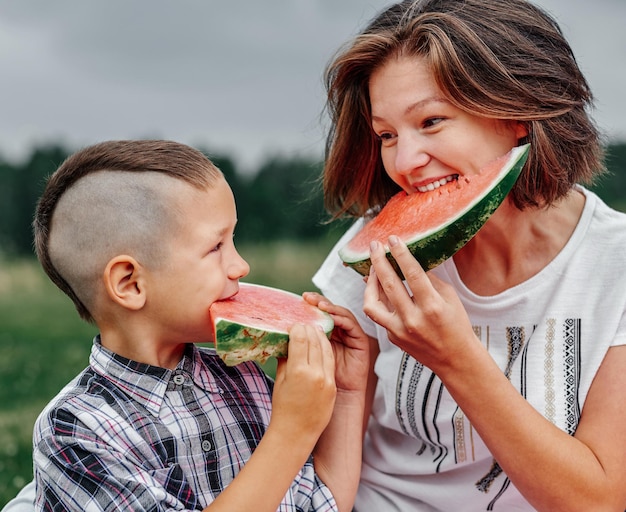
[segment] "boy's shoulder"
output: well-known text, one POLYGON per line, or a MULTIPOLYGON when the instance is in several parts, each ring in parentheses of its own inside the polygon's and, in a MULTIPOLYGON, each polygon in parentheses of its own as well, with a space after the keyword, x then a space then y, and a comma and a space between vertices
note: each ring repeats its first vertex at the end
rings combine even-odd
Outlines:
POLYGON ((47 436, 50 430, 50 427, 53 422, 52 418, 55 418, 58 412, 62 410, 65 405, 71 403, 78 397, 82 396, 89 385, 93 376, 93 372, 91 368, 87 367, 63 387, 56 396, 52 398, 40 413, 35 422, 34 429, 34 442, 37 443, 41 438, 47 436))
POLYGON ((134 422, 133 418, 144 416, 158 417, 166 393, 178 387, 193 385, 202 390, 207 398, 228 394, 235 397, 244 396, 257 402, 271 402, 273 381, 257 363, 247 362, 232 367, 225 365, 212 348, 195 346, 190 344, 180 365, 174 370, 169 370, 131 361, 111 353, 95 342, 90 359, 90 365, 66 385, 48 404, 39 415, 35 425, 35 442, 45 437, 52 436, 65 426, 102 422, 115 421, 134 422))

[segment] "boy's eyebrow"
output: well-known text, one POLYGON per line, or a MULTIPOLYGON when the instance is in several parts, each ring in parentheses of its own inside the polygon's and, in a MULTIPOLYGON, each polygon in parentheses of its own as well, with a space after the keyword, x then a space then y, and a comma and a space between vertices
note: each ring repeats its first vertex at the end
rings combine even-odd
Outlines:
MULTIPOLYGON (((222 237, 226 235, 231 229, 231 227, 229 226, 225 226, 221 228, 216 230, 215 233, 216 237, 222 237)), ((233 228, 233 230, 237 223, 237 219, 236 218, 233 228)))
POLYGON ((214 234, 216 238, 220 238, 224 236, 227 233, 228 229, 229 228, 224 227, 214 231, 214 234))

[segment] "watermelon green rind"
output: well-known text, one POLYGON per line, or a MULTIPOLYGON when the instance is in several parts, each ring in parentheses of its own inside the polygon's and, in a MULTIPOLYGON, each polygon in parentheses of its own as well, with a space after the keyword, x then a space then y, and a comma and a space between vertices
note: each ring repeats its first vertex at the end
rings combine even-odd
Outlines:
POLYGON ((240 292, 232 298, 214 303, 210 309, 214 332, 216 353, 227 365, 232 366, 248 360, 253 360, 263 363, 270 357, 286 357, 288 353, 289 330, 292 324, 298 321, 313 323, 320 326, 329 338, 334 326, 333 319, 329 314, 305 302, 301 296, 284 290, 250 283, 240 283, 240 292), (262 302, 267 299, 273 309, 271 313, 256 308, 257 304, 248 302, 252 300, 262 302), (285 319, 291 314, 290 308, 296 309, 297 317, 292 320, 285 319), (279 303, 275 305, 272 299, 277 299, 279 303), (280 310, 284 302, 285 310, 280 310))
MULTIPOLYGON (((529 144, 513 148, 497 183, 456 216, 445 223, 420 234, 414 241, 406 241, 408 248, 423 268, 427 270, 434 268, 452 256, 474 237, 484 224, 501 204, 516 182, 527 159, 529 150, 529 144)), ((338 251, 340 257, 344 263, 363 275, 368 275, 371 267, 371 260, 365 255, 351 251, 349 243, 338 251)), ((398 274, 403 277, 398 265, 388 250, 387 257, 398 274)), ((390 231, 387 235, 395 234, 390 231)))
POLYGON ((288 346, 289 336, 285 333, 253 328, 226 320, 219 320, 216 325, 216 339, 220 340, 216 345, 216 351, 225 363, 232 366, 246 360, 256 360, 262 363, 266 362, 269 357, 286 357, 288 353, 288 346))

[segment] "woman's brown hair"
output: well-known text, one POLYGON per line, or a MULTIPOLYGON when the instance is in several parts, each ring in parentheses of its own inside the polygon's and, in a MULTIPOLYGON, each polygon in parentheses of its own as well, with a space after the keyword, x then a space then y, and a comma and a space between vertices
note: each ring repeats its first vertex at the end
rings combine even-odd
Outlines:
POLYGON ((588 112, 593 100, 589 86, 578 66, 572 51, 555 20, 541 9, 525 0, 412 0, 398 3, 381 12, 352 42, 339 51, 326 70, 327 108, 332 122, 326 143, 326 158, 323 179, 326 207, 335 218, 345 215, 360 216, 383 205, 399 189, 385 173, 380 156, 380 144, 371 127, 368 85, 371 74, 392 56, 419 56, 427 59, 438 85, 452 104, 467 112, 484 117, 522 121, 527 125, 529 136, 521 142, 531 142, 531 152, 522 174, 511 193, 511 199, 518 208, 546 206, 564 196, 575 183, 591 183, 593 178, 603 171, 603 152, 599 133, 588 112))

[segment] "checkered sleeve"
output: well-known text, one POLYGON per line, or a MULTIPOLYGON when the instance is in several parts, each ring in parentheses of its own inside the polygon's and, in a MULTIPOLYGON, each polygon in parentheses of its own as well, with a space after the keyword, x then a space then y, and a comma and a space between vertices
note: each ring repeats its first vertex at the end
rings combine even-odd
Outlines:
MULTIPOLYGON (((306 511, 325 512, 335 512, 338 510, 333 496, 330 490, 319 478, 315 472, 312 457, 310 457, 292 484, 291 491, 293 494, 293 501, 298 510, 306 511)), ((279 512, 284 512, 281 507, 279 512)), ((292 508, 283 510, 294 510, 292 508)))
MULTIPOLYGON (((271 413, 271 381, 258 365, 247 364, 227 368, 215 355, 191 347, 177 368, 172 371, 130 361, 106 352, 96 343, 90 367, 62 391, 38 417, 34 431, 34 462, 37 487, 36 510, 55 511, 173 511, 200 510, 213 501, 234 479, 253 453, 266 430, 271 413)), ((278 510, 284 512, 335 511, 336 504, 330 491, 316 476, 310 457, 288 490, 278 510)))
POLYGON ((104 406, 100 419, 93 420, 100 423, 94 430, 93 425, 84 424, 80 418, 61 409, 46 418, 47 424, 44 433, 34 447, 35 476, 39 489, 36 509, 50 511, 103 511, 110 512, 122 510, 145 511, 187 510, 183 502, 189 503, 193 494, 178 465, 173 464, 168 467, 154 468, 154 458, 142 449, 144 443, 134 438, 139 434, 129 426, 119 425, 115 430, 127 432, 127 436, 121 438, 116 446, 105 442, 98 434, 98 429, 107 428, 105 419, 107 412, 104 406))

